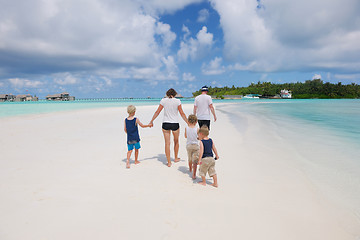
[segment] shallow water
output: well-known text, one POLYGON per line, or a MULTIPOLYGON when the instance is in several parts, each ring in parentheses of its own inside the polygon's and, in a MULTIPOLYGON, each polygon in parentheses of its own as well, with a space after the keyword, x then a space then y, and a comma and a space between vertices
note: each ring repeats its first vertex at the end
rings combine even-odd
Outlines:
MULTIPOLYGON (((332 134, 354 141, 360 145, 360 99, 345 99, 327 100, 319 99, 301 100, 291 99, 277 100, 248 99, 244 100, 214 100, 214 103, 239 103, 233 110, 248 111, 253 114, 259 114, 275 121, 291 121, 310 124, 317 127, 326 129, 332 132, 332 134)), ((136 106, 155 105, 159 104, 161 99, 116 99, 118 100, 100 101, 95 100, 89 101, 53 102, 46 101, 30 102, 10 102, 0 103, 0 118, 4 117, 64 111, 83 109, 115 107, 123 107, 132 104, 136 106)), ((192 104, 195 99, 182 99, 182 104, 192 104)))
POLYGON ((246 122, 246 114, 251 115, 264 121, 261 121, 270 128, 274 128, 275 134, 282 141, 278 142, 266 142, 267 146, 279 149, 286 149, 287 155, 285 159, 301 170, 323 195, 340 206, 346 209, 354 215, 360 220, 360 122, 360 99, 350 100, 341 99, 333 100, 319 100, 284 100, 249 102, 245 102, 225 108, 229 115, 230 119, 236 116, 243 119, 234 119, 232 123, 237 124, 237 129, 244 129, 238 124, 252 124, 246 122))
POLYGON ((154 105, 159 103, 160 99, 139 100, 135 99, 131 100, 129 99, 119 100, 113 101, 67 101, 48 101, 26 102, 10 102, 0 103, 0 117, 6 117, 24 115, 35 114, 48 113, 52 112, 67 111, 83 109, 99 108, 116 107, 120 107, 127 106, 131 104, 140 106, 149 105, 154 105))
POLYGON ((325 128, 333 132, 333 134, 346 138, 352 139, 360 144, 360 99, 343 99, 327 100, 313 99, 311 100, 300 100, 282 101, 265 104, 257 104, 252 108, 259 113, 263 111, 268 114, 268 117, 271 117, 276 120, 282 119, 291 118, 300 122, 302 121, 321 128, 325 128))
MULTIPOLYGON (((91 100, 63 101, 45 101, 43 100, 35 102, 0 102, 0 118, 7 117, 24 115, 56 112, 63 111, 67 111, 85 109, 101 108, 116 107, 122 107, 127 106, 131 104, 137 106, 158 105, 161 99, 129 99, 99 100, 95 99, 91 100)), ((193 98, 185 98, 180 100, 184 104, 193 104, 194 100, 193 98)), ((237 102, 240 100, 213 100, 214 103, 221 102, 237 102)))

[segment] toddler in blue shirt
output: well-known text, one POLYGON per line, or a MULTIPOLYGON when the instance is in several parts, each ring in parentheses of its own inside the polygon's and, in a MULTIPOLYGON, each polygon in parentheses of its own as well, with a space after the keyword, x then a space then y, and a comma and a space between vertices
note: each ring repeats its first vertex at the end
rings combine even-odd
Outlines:
POLYGON ((124 129, 124 130, 127 134, 127 144, 128 148, 127 157, 126 168, 130 168, 130 158, 133 150, 135 147, 135 164, 141 163, 138 160, 139 149, 141 148, 140 143, 140 139, 138 129, 138 125, 139 125, 143 128, 150 127, 150 125, 145 125, 141 123, 139 119, 135 117, 136 108, 134 105, 130 105, 127 107, 127 111, 129 115, 125 120, 124 129))

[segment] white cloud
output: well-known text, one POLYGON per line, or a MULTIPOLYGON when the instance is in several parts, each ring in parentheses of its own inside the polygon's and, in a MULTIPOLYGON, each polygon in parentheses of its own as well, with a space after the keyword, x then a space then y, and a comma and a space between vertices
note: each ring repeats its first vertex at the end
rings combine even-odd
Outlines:
POLYGON ((112 86, 113 84, 112 80, 109 78, 104 76, 102 77, 101 77, 104 81, 107 86, 112 86))
POLYGON ((192 93, 197 90, 198 90, 196 86, 193 84, 191 83, 187 85, 185 89, 184 87, 182 90, 183 93, 187 93, 188 96, 192 96, 192 93))
POLYGON ((211 81, 212 87, 220 87, 220 88, 224 86, 216 81, 212 81, 212 83, 211 81))
POLYGON ((182 38, 187 39, 188 37, 191 33, 188 27, 184 25, 182 26, 182 30, 184 33, 184 37, 182 38))
POLYGON ((165 66, 165 71, 167 74, 167 76, 165 76, 166 79, 171 80, 177 80, 178 78, 178 67, 173 56, 167 56, 169 57, 164 57, 162 60, 165 66))
MULTIPOLYGON (((76 88, 82 93, 91 93, 95 92, 98 93, 106 91, 110 89, 110 88, 113 84, 110 78, 104 77, 91 76, 81 81, 81 85, 80 85, 76 88)), ((65 89, 66 88, 60 87, 61 90, 61 88, 65 89)))
POLYGON ((256 66, 257 63, 254 60, 253 62, 249 62, 249 63, 245 65, 244 63, 244 65, 239 63, 236 63, 234 64, 227 67, 231 70, 235 70, 244 71, 253 70, 256 66))
POLYGON ((203 74, 208 75, 218 75, 223 73, 227 70, 226 69, 223 65, 222 67, 222 61, 223 61, 221 57, 216 57, 212 60, 211 60, 209 64, 207 64, 203 63, 201 69, 203 74))
MULTIPOLYGON (((39 0, 15 0, 10 4, 1 4, 0 13, 0 63, 2 67, 1 75, 12 74, 12 69, 16 69, 25 75, 30 69, 26 67, 31 65, 31 73, 41 73, 46 72, 50 74, 61 73, 65 69, 73 74, 86 71, 90 74, 94 74, 99 71, 105 72, 110 75, 119 69, 126 68, 125 72, 132 71, 133 68, 152 68, 159 69, 163 64, 163 58, 169 54, 169 50, 176 37, 169 24, 161 22, 156 14, 152 15, 150 8, 155 9, 154 13, 165 11, 174 11, 194 2, 199 2, 195 0, 179 1, 141 1, 124 0, 120 1, 104 0, 88 0, 85 5, 83 1, 59 0, 51 0, 47 1, 39 0), (149 12, 144 8, 150 4, 149 12), (20 53, 26 57, 18 57, 20 53)), ((59 80, 59 84, 64 84, 71 83, 71 80, 59 80)))
POLYGON ((316 79, 322 79, 321 75, 319 74, 314 74, 312 78, 313 80, 316 79))
POLYGON ((201 9, 199 12, 198 18, 197 21, 200 22, 206 22, 208 20, 209 16, 209 11, 206 9, 201 9))
POLYGON ((213 34, 207 32, 207 27, 205 26, 203 26, 201 30, 197 33, 197 39, 200 45, 208 46, 212 46, 213 42, 213 34))
POLYGON ((207 27, 203 26, 201 30, 197 33, 196 38, 194 38, 184 39, 180 44, 180 48, 177 54, 180 61, 187 61, 188 58, 192 59, 190 60, 195 60, 204 56, 212 47, 214 43, 213 40, 213 34, 207 32, 207 27))
POLYGON ((360 29, 358 24, 360 20, 360 2, 356 0, 333 1, 321 0, 304 0, 295 4, 287 0, 267 0, 261 1, 261 7, 257 6, 260 2, 252 0, 245 0, 241 1, 235 0, 210 0, 220 16, 220 23, 224 33, 225 46, 224 55, 228 61, 233 61, 243 66, 254 63, 249 70, 266 72, 277 71, 310 70, 317 69, 327 71, 331 70, 356 71, 360 68, 360 44, 360 29))
POLYGON ((33 80, 18 78, 10 78, 12 79, 8 79, 9 83, 15 88, 20 90, 26 88, 36 88, 44 84, 43 83, 43 82, 37 80, 33 80))
POLYGON ((182 9, 186 6, 195 3, 199 3, 203 1, 204 0, 138 0, 137 2, 141 3, 141 4, 147 13, 148 12, 152 14, 163 13, 172 13, 177 10, 182 9))
POLYGON ((144 80, 154 81, 173 80, 178 80, 178 67, 173 56, 166 56, 168 57, 164 57, 160 60, 162 61, 162 65, 158 67, 152 67, 136 68, 134 67, 128 70, 126 70, 126 73, 122 72, 121 74, 126 74, 130 78, 144 80))
POLYGON ((182 77, 184 81, 189 81, 190 82, 195 80, 196 79, 195 76, 194 76, 190 73, 186 73, 184 72, 182 77))
POLYGON ((77 83, 78 81, 78 79, 71 74, 67 72, 63 73, 57 74, 54 74, 54 78, 53 80, 56 84, 63 85, 72 85, 77 83))
POLYGON ((156 34, 160 35, 161 36, 163 40, 163 44, 165 48, 169 48, 176 38, 176 34, 171 31, 170 26, 169 24, 165 24, 161 22, 157 22, 156 27, 156 34))

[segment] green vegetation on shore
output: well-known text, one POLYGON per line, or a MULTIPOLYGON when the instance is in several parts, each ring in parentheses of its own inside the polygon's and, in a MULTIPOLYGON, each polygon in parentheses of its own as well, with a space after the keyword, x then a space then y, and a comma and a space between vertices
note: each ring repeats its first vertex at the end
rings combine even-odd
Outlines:
MULTIPOLYGON (((217 87, 209 87, 209 95, 215 96, 221 98, 225 95, 237 95, 258 94, 262 96, 268 97, 272 96, 279 95, 282 89, 286 89, 292 91, 292 97, 297 99, 318 98, 360 98, 360 85, 354 83, 346 85, 343 85, 340 81, 336 84, 327 82, 325 83, 320 79, 313 80, 308 80, 304 82, 277 84, 269 82, 259 82, 255 84, 251 83, 248 87, 234 87, 236 86, 219 88, 217 87)), ((193 93, 193 97, 202 94, 200 90, 193 93)))

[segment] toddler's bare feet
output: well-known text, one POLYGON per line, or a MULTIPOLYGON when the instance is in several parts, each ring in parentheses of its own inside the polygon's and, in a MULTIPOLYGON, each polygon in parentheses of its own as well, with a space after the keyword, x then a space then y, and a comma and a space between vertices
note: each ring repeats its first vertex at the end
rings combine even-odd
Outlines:
POLYGON ((201 182, 203 181, 197 183, 200 184, 204 186, 206 186, 206 182, 201 182))
POLYGON ((130 168, 130 162, 127 162, 126 164, 126 168, 130 168))
POLYGON ((135 160, 135 164, 139 164, 140 162, 141 161, 135 160))
POLYGON ((195 180, 196 178, 197 177, 193 175, 192 178, 193 179, 195 180))
POLYGON ((170 162, 166 165, 169 167, 171 167, 172 163, 170 162))
POLYGON ((218 186, 219 185, 214 183, 210 185, 213 186, 217 188, 218 186))
POLYGON ((176 158, 174 161, 175 163, 180 161, 180 158, 176 158))

